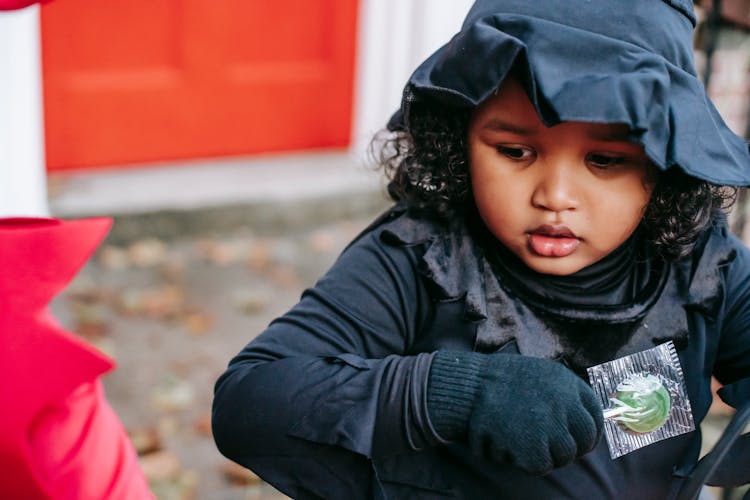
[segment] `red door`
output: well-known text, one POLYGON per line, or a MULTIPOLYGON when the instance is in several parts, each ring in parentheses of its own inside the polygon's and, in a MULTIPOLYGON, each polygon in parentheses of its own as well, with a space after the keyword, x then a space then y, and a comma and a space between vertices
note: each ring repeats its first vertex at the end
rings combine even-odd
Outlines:
POLYGON ((344 147, 350 142, 357 9, 358 0, 297 0, 277 2, 269 0, 60 0, 44 4, 41 11, 42 49, 47 160, 48 169, 60 169, 315 148, 344 147))

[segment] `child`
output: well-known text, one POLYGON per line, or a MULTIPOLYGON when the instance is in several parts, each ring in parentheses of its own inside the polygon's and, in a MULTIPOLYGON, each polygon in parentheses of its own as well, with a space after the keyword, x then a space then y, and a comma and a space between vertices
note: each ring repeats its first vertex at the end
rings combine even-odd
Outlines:
MULTIPOLYGON (((395 135, 384 144, 381 157, 390 177, 389 192, 398 203, 362 233, 300 302, 244 348, 217 382, 213 412, 213 434, 222 453, 254 471, 283 492, 295 498, 670 498, 695 467, 702 443, 699 431, 663 440, 613 460, 602 437, 603 415, 599 401, 585 379, 588 367, 673 341, 679 355, 695 422, 701 423, 712 401, 711 375, 725 384, 724 399, 734 407, 750 400, 750 252, 729 232, 721 210, 737 186, 750 184, 750 163, 746 144, 728 130, 706 97, 692 63, 693 10, 688 0, 477 0, 458 35, 425 61, 408 80, 401 108, 388 125, 395 135)), ((750 481, 746 464, 733 480, 750 481)))

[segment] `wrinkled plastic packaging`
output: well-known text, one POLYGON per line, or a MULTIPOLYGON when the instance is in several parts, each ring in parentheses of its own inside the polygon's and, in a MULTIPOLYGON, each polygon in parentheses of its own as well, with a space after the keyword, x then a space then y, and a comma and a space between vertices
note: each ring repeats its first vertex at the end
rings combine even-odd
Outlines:
POLYGON ((605 433, 611 457, 614 459, 659 441, 693 431, 695 427, 691 408, 687 393, 682 370, 673 342, 669 341, 656 347, 588 368, 589 380, 602 405, 605 417, 605 433), (658 424, 654 425, 654 416, 661 411, 665 418, 655 417, 658 424), (669 397, 668 404, 664 406, 665 390, 669 397), (641 429, 657 427, 649 432, 641 429), (632 401, 644 401, 641 405, 632 401))

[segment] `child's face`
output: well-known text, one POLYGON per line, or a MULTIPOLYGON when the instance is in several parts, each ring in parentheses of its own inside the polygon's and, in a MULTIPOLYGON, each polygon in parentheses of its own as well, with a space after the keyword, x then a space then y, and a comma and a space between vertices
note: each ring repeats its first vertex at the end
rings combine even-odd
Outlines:
POLYGON ((638 226, 653 190, 653 183, 649 178, 651 165, 641 146, 626 140, 628 129, 625 125, 566 122, 549 128, 543 125, 520 84, 510 78, 501 87, 498 93, 479 107, 470 121, 468 135, 470 167, 474 197, 482 218, 492 233, 532 269, 545 274, 568 275, 600 260, 624 242, 638 226))

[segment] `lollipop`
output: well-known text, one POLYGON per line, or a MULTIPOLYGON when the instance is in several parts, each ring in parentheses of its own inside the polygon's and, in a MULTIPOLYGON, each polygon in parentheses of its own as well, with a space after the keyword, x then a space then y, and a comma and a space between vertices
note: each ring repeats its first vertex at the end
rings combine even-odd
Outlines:
POLYGON ((693 431, 695 426, 682 369, 673 341, 670 340, 653 348, 631 354, 588 368, 589 378, 602 406, 605 419, 605 434, 611 458, 615 459, 656 442, 693 431))
POLYGON ((660 428, 668 419, 671 407, 671 401, 669 393, 657 376, 651 375, 644 375, 636 374, 626 379, 617 386, 617 396, 609 399, 615 406, 605 411, 605 418, 613 419, 633 432, 641 434, 653 432, 660 428))

